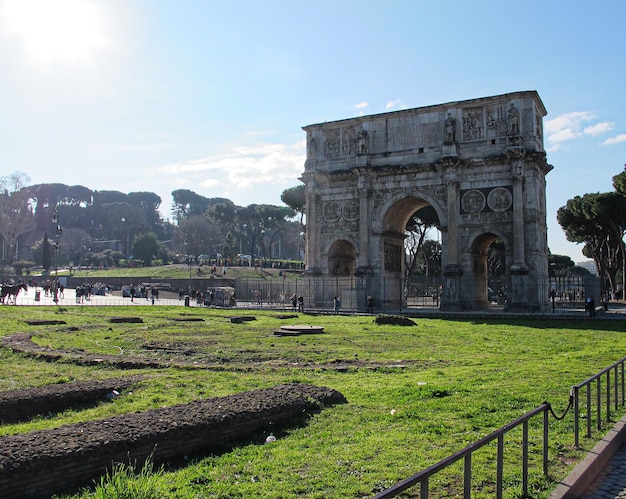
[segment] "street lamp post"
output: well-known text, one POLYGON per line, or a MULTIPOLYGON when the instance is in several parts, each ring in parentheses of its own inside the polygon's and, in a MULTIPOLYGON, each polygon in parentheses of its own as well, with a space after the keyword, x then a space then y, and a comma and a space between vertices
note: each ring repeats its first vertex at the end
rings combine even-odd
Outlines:
POLYGON ((191 256, 189 253, 189 244, 187 239, 185 239, 186 258, 189 268, 189 283, 188 287, 189 291, 189 294, 191 294, 191 283, 192 275, 191 264, 192 264, 191 260, 191 256))
POLYGON ((56 240, 53 244, 55 251, 55 274, 54 295, 54 299, 55 303, 58 302, 58 289, 59 285, 58 278, 58 257, 60 246, 60 240, 63 229, 60 222, 58 211, 58 207, 55 207, 53 215, 52 221, 55 225, 56 240))
POLYGON ((129 266, 130 251, 129 248, 129 239, 130 233, 125 223, 126 221, 125 217, 122 217, 121 221, 126 230, 127 239, 126 244, 126 255, 127 266, 129 266))

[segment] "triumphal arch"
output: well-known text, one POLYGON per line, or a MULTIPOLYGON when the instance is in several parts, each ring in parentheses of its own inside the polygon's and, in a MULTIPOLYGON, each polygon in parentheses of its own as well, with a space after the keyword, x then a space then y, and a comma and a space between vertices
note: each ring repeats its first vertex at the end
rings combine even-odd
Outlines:
POLYGON ((404 241, 407 221, 419 209, 430 204, 438 216, 442 250, 441 308, 448 310, 478 310, 488 308, 487 250, 494 241, 501 240, 504 246, 506 309, 516 311, 545 310, 548 305, 547 293, 548 258, 546 219, 545 176, 553 167, 547 163, 543 140, 543 121, 546 111, 537 91, 522 91, 506 94, 328 122, 306 126, 307 156, 302 180, 305 185, 307 223, 306 228, 306 273, 310 276, 353 276, 354 282, 366 283, 361 293, 371 294, 388 309, 400 309, 405 305, 402 286, 385 284, 404 277, 404 241))

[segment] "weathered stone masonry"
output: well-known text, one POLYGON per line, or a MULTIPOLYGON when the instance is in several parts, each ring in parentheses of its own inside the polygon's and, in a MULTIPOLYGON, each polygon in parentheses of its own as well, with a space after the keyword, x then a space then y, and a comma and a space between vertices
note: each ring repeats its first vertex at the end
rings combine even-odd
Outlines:
MULTIPOLYGON (((506 285, 508 296, 507 309, 518 311, 547 309, 547 248, 545 176, 553 167, 547 163, 543 142, 542 120, 547 113, 536 91, 525 91, 305 126, 307 138, 307 157, 302 180, 305 184, 307 221, 306 244, 307 273, 311 276, 369 276, 375 278, 401 279, 403 275, 404 232, 409 217, 419 208, 430 204, 438 214, 442 236, 443 286, 442 309, 467 310, 488 308, 486 250, 495 239, 502 239, 506 249, 506 285)), ((400 287, 385 289, 386 299, 400 308, 404 305, 400 287)))

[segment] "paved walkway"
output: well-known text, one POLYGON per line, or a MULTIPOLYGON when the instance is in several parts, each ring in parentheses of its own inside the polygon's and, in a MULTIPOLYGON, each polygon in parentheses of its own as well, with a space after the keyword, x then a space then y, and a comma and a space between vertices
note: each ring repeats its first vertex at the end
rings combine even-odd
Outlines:
POLYGON ((608 465, 602 470, 598 476, 581 497, 581 499, 609 499, 626 498, 626 445, 622 445, 620 449, 614 456, 608 465))
MULTIPOLYGON (((63 306, 83 306, 106 305, 117 306, 164 305, 184 305, 184 300, 178 298, 177 294, 169 292, 160 292, 160 299, 155 299, 153 304, 151 299, 135 297, 131 302, 131 297, 122 297, 119 292, 117 294, 97 295, 92 295, 88 300, 83 298, 81 302, 77 303, 76 298, 75 289, 67 288, 59 299, 58 305, 63 306)), ((23 290, 17 295, 16 305, 55 305, 52 295, 46 296, 41 288, 29 288, 25 293, 23 290), (36 292, 39 292, 39 299, 36 301, 36 292)), ((190 305, 195 306, 195 300, 191 300, 190 305)))

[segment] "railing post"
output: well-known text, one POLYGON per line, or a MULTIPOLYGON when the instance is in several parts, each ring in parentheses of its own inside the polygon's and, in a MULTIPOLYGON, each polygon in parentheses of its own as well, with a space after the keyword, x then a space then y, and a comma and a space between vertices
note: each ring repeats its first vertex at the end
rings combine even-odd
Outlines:
POLYGON ((616 364, 614 371, 614 408, 617 413, 618 407, 618 367, 616 364))
POLYGON ((573 392, 574 402, 573 400, 574 408, 574 443, 575 447, 579 448, 579 430, 580 432, 579 423, 580 414, 579 411, 579 387, 575 386, 577 387, 573 387, 573 392))
POLYGON ((523 497, 528 497, 528 422, 529 421, 525 420, 522 426, 523 430, 522 453, 522 489, 523 497))
POLYGON ((427 475, 420 483, 420 499, 428 499, 429 493, 429 478, 427 475))
POLYGON ((597 380, 596 409, 597 421, 597 429, 600 430, 602 426, 601 423, 601 376, 597 376, 597 380))
POLYGON ((543 470, 544 476, 548 476, 548 439, 549 435, 548 420, 548 407, 546 407, 543 414, 543 470))
POLYGON ((606 371, 606 391, 607 389, 606 396, 606 418, 607 422, 610 421, 611 411, 611 378, 610 376, 611 370, 606 371))
POLYGON ((591 383, 588 383, 587 386, 586 402, 587 406, 587 415, 586 413, 587 419, 587 433, 586 435, 588 439, 591 435, 591 423, 592 425, 591 418, 591 383))
POLYGON ((471 461, 472 457, 472 453, 468 453, 464 459, 464 499, 471 499, 471 488, 472 466, 471 461))
POLYGON ((619 363, 621 367, 620 372, 622 376, 622 405, 624 405, 626 393, 624 387, 624 361, 623 361, 619 363))
POLYGON ((623 406, 626 401, 625 399, 626 395, 624 384, 624 361, 623 361, 619 363, 622 367, 622 369, 620 371, 622 375, 622 404, 623 406))
POLYGON ((504 450, 504 434, 499 434, 497 441, 497 451, 496 474, 496 499, 502 499, 503 489, 503 472, 504 450))

